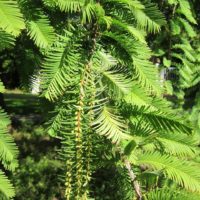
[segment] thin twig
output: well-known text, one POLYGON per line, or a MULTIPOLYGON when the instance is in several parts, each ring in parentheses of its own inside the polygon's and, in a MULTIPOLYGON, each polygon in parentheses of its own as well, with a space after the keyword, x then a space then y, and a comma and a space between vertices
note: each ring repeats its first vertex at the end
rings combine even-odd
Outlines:
POLYGON ((139 183, 136 179, 136 176, 132 169, 131 164, 128 160, 125 160, 124 163, 127 170, 129 174, 129 176, 133 184, 133 186, 137 196, 137 200, 142 200, 142 194, 141 189, 139 183))

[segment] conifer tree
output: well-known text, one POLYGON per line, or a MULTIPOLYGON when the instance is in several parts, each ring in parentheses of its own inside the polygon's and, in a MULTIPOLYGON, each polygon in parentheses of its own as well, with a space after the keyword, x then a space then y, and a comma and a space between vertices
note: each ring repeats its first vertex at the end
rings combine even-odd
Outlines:
MULTIPOLYGON (((51 113, 52 117, 47 124, 47 131, 50 136, 59 138, 62 146, 59 152, 59 157, 63 164, 61 170, 65 200, 84 200, 94 198, 104 199, 104 197, 96 197, 92 181, 95 177, 94 173, 103 168, 111 171, 111 166, 117 170, 116 181, 112 182, 120 192, 109 198, 120 199, 162 199, 163 197, 176 199, 185 198, 192 194, 197 200, 200 189, 200 182, 199 163, 193 159, 199 155, 198 142, 191 126, 173 110, 171 104, 163 97, 167 88, 161 84, 158 70, 151 60, 156 55, 151 49, 153 42, 148 40, 160 34, 162 29, 170 28, 170 52, 164 50, 162 55, 164 65, 168 65, 170 61, 179 66, 182 60, 184 67, 197 59, 190 53, 193 49, 187 39, 177 38, 182 42, 177 44, 172 43, 173 37, 178 35, 183 27, 186 38, 194 38, 196 33, 192 26, 197 24, 188 0, 170 0, 166 2, 143 0, 46 0, 37 1, 29 0, 10 1, 1 0, 0 5, 0 33, 1 49, 8 48, 20 34, 22 39, 24 35, 34 42, 35 51, 41 59, 40 69, 41 95, 54 104, 54 109, 51 113), (169 9, 170 18, 161 12, 169 9)), ((13 169, 6 162, 16 163, 12 160, 16 157, 16 149, 10 138, 6 141, 5 148, 11 147, 14 156, 6 156, 4 148, 0 154, 3 162, 8 169, 13 169)), ((14 194, 10 184, 2 173, 2 184, 0 184, 0 191, 8 198, 12 198, 14 194)), ((162 46, 157 38, 157 43, 162 46)), ((164 40, 168 38, 161 36, 164 40)))

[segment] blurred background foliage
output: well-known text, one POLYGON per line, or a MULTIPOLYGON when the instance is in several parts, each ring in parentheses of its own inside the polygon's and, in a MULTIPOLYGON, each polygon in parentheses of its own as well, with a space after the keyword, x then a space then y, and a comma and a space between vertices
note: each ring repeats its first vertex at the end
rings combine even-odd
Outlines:
POLYGON ((59 179, 58 175, 61 166, 59 162, 56 158, 56 153, 59 146, 59 142, 49 136, 44 134, 44 128, 42 124, 45 118, 45 107, 46 103, 42 102, 39 98, 30 94, 22 94, 20 90, 14 89, 16 90, 8 90, 6 94, 4 94, 4 100, 6 104, 6 111, 10 114, 12 121, 12 125, 10 128, 11 133, 13 136, 18 146, 20 154, 19 157, 19 167, 14 174, 10 175, 10 177, 15 186, 16 191, 16 195, 15 199, 20 200, 33 199, 48 200, 61 199, 59 179), (44 109, 41 110, 40 105, 42 104, 44 109))

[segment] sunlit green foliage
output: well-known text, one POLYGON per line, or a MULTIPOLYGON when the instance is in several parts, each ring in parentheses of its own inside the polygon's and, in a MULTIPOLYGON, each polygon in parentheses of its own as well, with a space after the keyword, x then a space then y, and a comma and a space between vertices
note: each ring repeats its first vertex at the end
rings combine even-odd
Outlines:
MULTIPOLYGON (((83 200, 102 197, 95 196, 95 186, 92 182, 98 170, 115 168, 118 173, 117 181, 113 183, 116 189, 121 182, 120 194, 114 199, 129 199, 145 197, 147 199, 158 198, 171 189, 172 184, 179 195, 187 195, 187 192, 196 193, 200 192, 200 175, 198 171, 199 164, 194 158, 199 155, 198 145, 199 141, 190 124, 174 110, 169 102, 164 99, 168 85, 160 80, 159 71, 152 60, 160 59, 164 67, 176 67, 179 71, 179 78, 178 85, 183 88, 196 84, 198 78, 190 82, 197 72, 194 68, 198 62, 198 46, 189 41, 197 36, 195 29, 197 22, 189 1, 185 0, 170 0, 163 2, 144 0, 67 0, 20 1, 0 1, 0 17, 5 20, 0 20, 0 40, 7 40, 3 44, 2 49, 13 45, 15 38, 23 30, 22 37, 28 37, 33 41, 36 54, 40 57, 40 67, 39 72, 41 95, 54 105, 54 109, 51 113, 52 118, 47 123, 47 131, 50 136, 58 138, 62 147, 58 153, 62 164, 61 177, 66 200, 83 200), (167 41, 168 46, 163 46, 163 41, 167 41), (166 18, 165 8, 170 14, 166 18)), ((6 168, 11 169, 15 167, 16 149, 11 139, 6 137, 1 142, 5 144, 0 155, 6 168)), ((2 173, 2 182, 0 190, 9 198, 14 195, 12 187, 2 173)), ((2 119, 7 119, 2 112, 2 119)))

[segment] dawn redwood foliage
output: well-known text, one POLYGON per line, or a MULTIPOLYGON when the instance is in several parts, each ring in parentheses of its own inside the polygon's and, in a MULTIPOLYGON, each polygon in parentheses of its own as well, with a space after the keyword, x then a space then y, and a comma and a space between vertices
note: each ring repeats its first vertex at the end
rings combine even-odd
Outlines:
MULTIPOLYGON (((153 60, 160 60, 164 68, 174 66, 179 70, 180 82, 176 84, 182 88, 192 84, 185 74, 187 69, 192 77, 197 71, 191 72, 198 61, 199 50, 198 45, 195 41, 197 36, 194 3, 188 0, 153 1, 147 0, 20 0, 16 1, 0 0, 0 50, 12 47, 18 39, 28 38, 34 42, 33 49, 40 59, 38 76, 40 81, 41 97, 44 97, 54 104, 54 110, 50 113, 51 118, 47 123, 47 131, 50 136, 59 138, 62 145, 57 157, 63 162, 60 174, 66 200, 106 199, 102 196, 96 196, 94 181, 96 172, 100 169, 116 170, 117 177, 115 181, 109 180, 111 184, 120 189, 118 193, 111 195, 110 199, 130 200, 135 199, 159 200, 164 199, 199 199, 200 183, 199 163, 195 159, 199 154, 198 145, 199 141, 191 125, 172 108, 171 103, 163 97, 169 92, 169 82, 161 81, 158 68, 153 60)), ((0 109, 0 157, 5 169, 14 170, 17 166, 17 149, 8 133, 7 128, 9 121, 4 111, 0 109)), ((3 199, 10 199, 15 195, 12 185, 1 170, 0 172, 0 191, 3 199)), ((3 92, 4 84, 0 83, 0 92, 3 92)))

